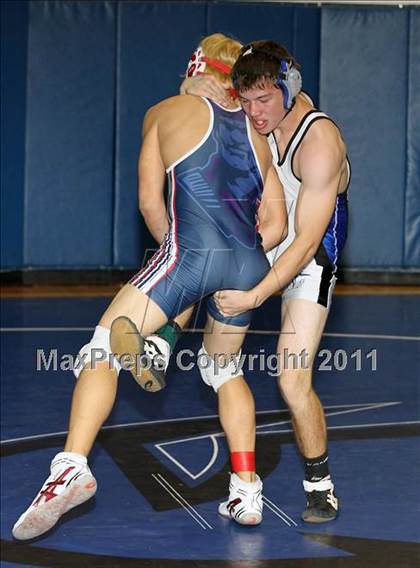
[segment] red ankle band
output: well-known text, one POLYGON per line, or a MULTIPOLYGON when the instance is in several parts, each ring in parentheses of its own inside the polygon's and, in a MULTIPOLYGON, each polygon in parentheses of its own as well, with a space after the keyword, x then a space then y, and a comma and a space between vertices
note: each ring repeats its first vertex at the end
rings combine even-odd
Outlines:
POLYGON ((255 463, 255 451, 245 451, 243 452, 231 452, 230 454, 232 471, 235 473, 248 471, 253 472, 256 470, 255 463))

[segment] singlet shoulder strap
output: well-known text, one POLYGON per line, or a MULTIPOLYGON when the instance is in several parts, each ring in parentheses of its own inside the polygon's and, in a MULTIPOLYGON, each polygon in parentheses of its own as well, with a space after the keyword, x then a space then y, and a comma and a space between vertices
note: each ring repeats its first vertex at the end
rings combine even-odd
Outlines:
POLYGON ((273 132, 271 132, 267 135, 267 139, 272 155, 273 159, 272 162, 277 165, 280 165, 281 160, 276 140, 273 132))
MULTIPOLYGON (((330 121, 338 128, 335 122, 326 113, 316 110, 305 116, 302 122, 295 133, 297 135, 293 137, 293 141, 289 146, 288 150, 290 157, 289 163, 291 171, 294 177, 300 182, 301 180, 296 174, 293 168, 293 164, 294 156, 300 144, 311 125, 319 119, 325 119, 330 121)), ((347 183, 346 192, 350 182, 351 172, 350 161, 346 155, 347 175, 347 183)))
POLYGON ((234 113, 243 112, 241 106, 232 109, 228 108, 225 107, 205 97, 200 97, 203 99, 216 111, 219 109, 222 111, 229 113, 234 113))
POLYGON ((320 119, 329 119, 328 115, 321 111, 314 110, 307 113, 303 118, 295 132, 290 140, 284 156, 283 161, 287 155, 293 156, 294 153, 310 127, 314 122, 320 119))
MULTIPOLYGON (((282 156, 281 156, 277 146, 278 165, 282 167, 288 155, 290 155, 299 144, 308 128, 310 124, 319 118, 329 118, 322 112, 314 109, 305 114, 302 118, 299 124, 290 139, 282 156)), ((275 138, 274 133, 270 133, 269 138, 269 142, 273 153, 273 141, 277 144, 275 138)))

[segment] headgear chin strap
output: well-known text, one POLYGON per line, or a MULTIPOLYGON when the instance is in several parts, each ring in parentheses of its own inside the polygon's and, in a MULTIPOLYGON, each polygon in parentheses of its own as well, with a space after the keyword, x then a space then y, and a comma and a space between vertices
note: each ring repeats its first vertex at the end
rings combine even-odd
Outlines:
POLYGON ((283 92, 284 109, 290 110, 293 104, 295 98, 302 88, 302 78, 299 70, 295 68, 292 64, 284 60, 280 60, 280 72, 277 80, 277 84, 283 92))

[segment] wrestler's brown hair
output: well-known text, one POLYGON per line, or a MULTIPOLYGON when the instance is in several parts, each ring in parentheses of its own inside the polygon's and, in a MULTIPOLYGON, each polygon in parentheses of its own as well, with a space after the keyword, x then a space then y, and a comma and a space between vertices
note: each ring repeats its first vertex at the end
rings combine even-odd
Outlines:
POLYGON ((233 67, 231 76, 234 87, 238 92, 246 90, 256 86, 263 86, 267 81, 277 85, 280 69, 280 61, 283 60, 292 65, 299 70, 300 66, 292 54, 283 46, 271 40, 258 40, 250 43, 242 47, 241 51, 238 58, 233 67))

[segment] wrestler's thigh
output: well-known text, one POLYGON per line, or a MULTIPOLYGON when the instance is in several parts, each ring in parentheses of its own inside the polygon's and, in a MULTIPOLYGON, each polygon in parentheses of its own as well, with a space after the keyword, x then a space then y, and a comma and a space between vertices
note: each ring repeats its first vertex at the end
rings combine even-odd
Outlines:
POLYGON ((290 362, 287 370, 293 371, 297 360, 298 370, 302 368, 309 370, 312 368, 313 362, 316 356, 328 314, 328 309, 318 303, 302 299, 290 299, 282 301, 281 327, 277 350, 280 360, 282 370, 284 370, 286 362, 290 362))
POLYGON ((114 319, 121 316, 125 316, 131 319, 135 324, 141 335, 147 336, 166 323, 167 317, 160 307, 144 293, 131 284, 126 284, 115 297, 110 305, 100 320, 99 325, 110 328, 114 319))
POLYGON ((249 326, 239 327, 220 322, 216 320, 208 314, 207 317, 203 339, 204 346, 208 354, 212 356, 215 354, 224 354, 228 355, 237 353, 240 349, 244 340, 247 330, 249 326))

